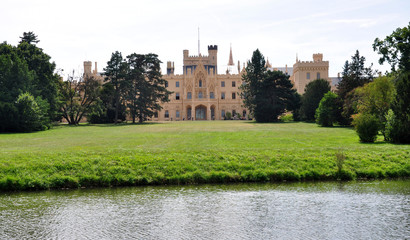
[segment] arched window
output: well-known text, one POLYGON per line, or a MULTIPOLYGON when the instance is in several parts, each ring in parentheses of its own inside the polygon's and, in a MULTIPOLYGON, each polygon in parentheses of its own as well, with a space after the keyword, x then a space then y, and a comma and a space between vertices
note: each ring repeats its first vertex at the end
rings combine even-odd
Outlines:
POLYGON ((202 80, 199 80, 199 87, 202 87, 202 80))
POLYGON ((198 92, 198 98, 201 99, 203 98, 203 96, 202 92, 198 92))
POLYGON ((310 74, 309 71, 306 75, 306 79, 310 79, 310 74))
POLYGON ((320 79, 320 74, 321 73, 317 72, 317 79, 320 79))

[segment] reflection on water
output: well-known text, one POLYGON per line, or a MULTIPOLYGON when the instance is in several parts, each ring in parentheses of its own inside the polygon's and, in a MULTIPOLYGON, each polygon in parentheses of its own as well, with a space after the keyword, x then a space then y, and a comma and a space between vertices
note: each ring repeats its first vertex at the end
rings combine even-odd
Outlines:
POLYGON ((127 188, 34 192, 0 194, 0 239, 147 239, 405 239, 410 237, 410 180, 406 181, 384 181, 340 183, 335 182, 319 183, 262 184, 138 187, 127 188))

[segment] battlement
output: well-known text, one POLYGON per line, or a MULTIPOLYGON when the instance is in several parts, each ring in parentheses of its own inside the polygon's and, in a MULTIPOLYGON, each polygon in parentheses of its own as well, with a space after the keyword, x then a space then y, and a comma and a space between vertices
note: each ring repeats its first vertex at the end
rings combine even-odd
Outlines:
POLYGON ((218 46, 216 45, 208 45, 208 50, 218 50, 218 46))

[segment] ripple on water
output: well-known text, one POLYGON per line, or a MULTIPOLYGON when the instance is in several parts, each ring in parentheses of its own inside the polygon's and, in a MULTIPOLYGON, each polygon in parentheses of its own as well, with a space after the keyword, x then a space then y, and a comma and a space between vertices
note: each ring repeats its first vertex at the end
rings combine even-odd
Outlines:
POLYGON ((345 183, 248 184, 230 185, 181 186, 78 190, 70 191, 54 191, 30 193, 12 193, 0 195, 0 239, 163 239, 323 239, 404 239, 410 237, 410 199, 409 180, 405 181, 392 181, 345 183))

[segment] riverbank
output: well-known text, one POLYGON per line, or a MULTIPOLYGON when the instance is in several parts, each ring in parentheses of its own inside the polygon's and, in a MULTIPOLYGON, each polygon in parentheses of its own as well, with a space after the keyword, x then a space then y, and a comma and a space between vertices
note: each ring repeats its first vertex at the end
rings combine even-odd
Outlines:
POLYGON ((37 190, 55 188, 103 187, 160 184, 181 184, 278 181, 335 180, 341 177, 346 180, 361 178, 371 179, 394 178, 408 178, 410 174, 410 145, 398 145, 382 142, 382 137, 374 144, 361 144, 355 132, 349 128, 324 128, 308 123, 290 123, 260 124, 244 121, 222 121, 204 122, 186 122, 152 123, 137 125, 84 125, 76 127, 60 126, 48 131, 22 134, 0 134, 0 191, 37 190), (346 157, 341 174, 336 167, 335 154, 341 150, 346 157))

